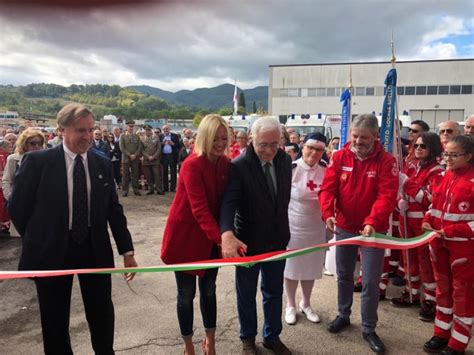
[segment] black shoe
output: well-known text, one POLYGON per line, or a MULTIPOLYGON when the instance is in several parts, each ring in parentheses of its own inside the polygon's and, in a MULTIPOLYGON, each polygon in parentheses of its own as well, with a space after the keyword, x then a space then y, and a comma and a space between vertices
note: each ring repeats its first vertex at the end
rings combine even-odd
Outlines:
POLYGON ((440 354, 445 355, 463 355, 466 353, 463 351, 457 351, 448 346, 448 347, 444 349, 444 350, 440 352, 440 354))
POLYGON ((175 192, 177 190, 173 188, 174 189, 170 189, 170 192, 175 192))
POLYGON ((394 286, 405 286, 405 281, 404 277, 398 275, 394 277, 393 277, 391 281, 394 286))
POLYGON ((285 344, 278 339, 269 341, 264 339, 263 342, 263 346, 268 349, 272 350, 275 354, 282 355, 291 355, 291 351, 285 346, 285 344))
POLYGON ((386 296, 385 292, 380 292, 379 299, 379 301, 383 301, 386 300, 386 296))
POLYGON ((153 195, 154 193, 154 191, 152 190, 150 191, 149 191, 145 194, 148 195, 153 195))
POLYGON ((436 310, 436 303, 432 301, 428 300, 426 300, 422 302, 420 311, 419 312, 419 319, 426 322, 433 322, 435 318, 436 310))
POLYGON ((361 292, 362 290, 362 283, 360 282, 356 282, 354 285, 354 292, 361 292))
POLYGON ((123 197, 127 197, 128 195, 128 191, 124 191, 122 195, 123 197))
POLYGON ((134 195, 141 196, 141 194, 139 190, 134 190, 134 195))
POLYGON ((333 321, 328 324, 327 329, 330 333, 338 333, 342 330, 350 325, 350 321, 349 319, 345 319, 339 316, 337 316, 333 321))
POLYGON ((412 302, 410 302, 409 292, 404 291, 401 296, 401 297, 396 298, 392 298, 390 302, 391 305, 398 308, 407 308, 413 306, 419 306, 420 304, 419 298, 414 296, 412 298, 412 302))
POLYGON ((385 351, 385 347, 383 343, 376 333, 372 332, 373 333, 363 333, 363 337, 369 344, 372 351, 376 353, 384 353, 385 351))
POLYGON ((255 355, 257 352, 257 350, 255 342, 255 338, 249 338, 251 339, 246 339, 242 340, 242 355, 255 355))
POLYGON ((424 344, 423 349, 425 352, 430 353, 439 353, 446 348, 447 345, 449 341, 450 340, 442 338, 435 336, 433 336, 429 341, 424 344))

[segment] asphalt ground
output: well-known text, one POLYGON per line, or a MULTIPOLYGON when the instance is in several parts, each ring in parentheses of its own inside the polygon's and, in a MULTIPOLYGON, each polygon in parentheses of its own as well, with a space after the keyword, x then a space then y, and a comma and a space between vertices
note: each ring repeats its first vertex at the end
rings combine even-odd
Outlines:
MULTIPOLYGON (((113 297, 115 308, 115 349, 117 354, 183 354, 183 348, 176 315, 176 287, 173 273, 138 274, 129 287, 120 275, 113 275, 113 297)), ((321 318, 321 323, 313 324, 306 320, 302 314, 298 314, 297 324, 292 326, 284 324, 281 338, 294 354, 371 354, 370 348, 363 339, 360 315, 360 295, 355 293, 350 327, 336 335, 327 332, 326 325, 337 315, 337 300, 335 277, 325 276, 320 280, 316 281, 312 297, 312 306, 321 318)), ((39 312, 33 280, 7 280, 0 282, 0 354, 39 354, 43 353, 39 312)), ((138 263, 143 266, 160 265, 159 254, 163 229, 172 195, 163 196, 130 196, 122 200, 134 241, 138 263)), ((432 324, 418 320, 416 308, 400 309, 392 307, 387 299, 379 304, 379 320, 377 332, 386 345, 387 354, 423 354, 422 346, 432 335, 432 324)), ((218 314, 216 337, 218 354, 239 354, 241 350, 239 335, 239 323, 236 310, 236 299, 233 267, 220 268, 217 280, 218 314)), ((73 349, 76 354, 92 354, 88 330, 77 280, 75 279, 71 307, 70 333, 73 349)), ((16 238, 0 238, 0 270, 16 270, 22 242, 16 238)), ((200 343, 204 335, 197 297, 195 303, 195 334, 196 354, 200 353, 200 343)), ((402 288, 389 285, 386 298, 397 297, 402 288)), ((257 293, 260 328, 263 320, 260 291, 257 293)), ((262 346, 260 336, 256 342, 260 354, 272 354, 262 346)), ((474 346, 472 341, 466 354, 473 354, 474 346)), ((116 265, 122 265, 121 257, 117 256, 116 265)))

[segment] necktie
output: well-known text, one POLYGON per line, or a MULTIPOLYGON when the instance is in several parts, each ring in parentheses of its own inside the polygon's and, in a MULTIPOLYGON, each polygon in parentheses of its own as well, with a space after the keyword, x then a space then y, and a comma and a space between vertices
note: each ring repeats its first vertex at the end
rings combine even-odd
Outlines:
POLYGON ((73 201, 72 224, 72 237, 77 243, 81 243, 88 235, 88 200, 86 178, 84 166, 81 155, 76 155, 73 173, 73 201))
POLYGON ((264 166, 265 176, 266 181, 272 197, 272 199, 275 199, 276 191, 275 193, 275 188, 272 177, 270 172, 271 164, 267 162, 264 166))

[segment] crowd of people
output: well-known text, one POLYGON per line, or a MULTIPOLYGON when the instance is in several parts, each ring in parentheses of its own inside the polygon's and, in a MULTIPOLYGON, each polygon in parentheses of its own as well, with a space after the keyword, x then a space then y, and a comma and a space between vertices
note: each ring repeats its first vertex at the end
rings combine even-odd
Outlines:
MULTIPOLYGON (((467 119, 463 135, 455 121, 440 123, 438 134, 431 133, 424 121, 412 121, 403 162, 386 152, 380 142, 377 118, 371 114, 358 115, 351 124, 349 141, 339 150, 339 137, 327 142, 323 134, 311 133, 299 138, 297 132, 285 130, 277 120, 267 117, 257 119, 249 132, 233 131, 222 117, 213 114, 205 116, 196 133, 184 130, 182 139, 165 125, 160 133, 145 125, 142 138, 134 131, 134 121, 128 121, 126 131, 109 134, 96 128, 92 112, 82 105, 68 104, 58 114, 60 142, 54 148, 33 152, 44 147, 46 140, 25 131, 18 139, 15 153, 4 161, 10 167, 2 182, 8 198, 8 212, 23 242, 20 270, 38 270, 113 267, 112 252, 107 230, 109 224, 125 267, 136 266, 132 241, 117 194, 118 186, 127 197, 130 181, 135 194, 140 195, 138 180, 142 168, 150 194, 176 190, 164 231, 161 258, 166 265, 220 258, 236 258, 287 249, 302 248, 325 242, 333 234, 338 242, 359 235, 370 237, 377 233, 410 238, 417 237, 425 231, 435 231, 438 235, 432 242, 403 253, 387 253, 381 248, 346 245, 336 247, 338 315, 326 326, 329 332, 338 333, 349 327, 353 298, 355 265, 359 256, 362 273, 360 283, 363 338, 374 353, 384 353, 385 345, 376 333, 378 304, 384 294, 390 270, 395 264, 404 275, 406 288, 401 296, 390 300, 394 307, 420 306, 420 320, 434 321, 434 336, 422 346, 427 353, 462 354, 469 343, 474 315, 474 116, 467 119), (58 196, 56 207, 47 218, 56 222, 40 228, 46 212, 43 196, 58 196), (117 173, 122 169, 123 182, 117 173)), ((236 295, 243 354, 255 354, 258 329, 256 293, 259 279, 263 300, 263 346, 278 354, 292 354, 280 337, 284 322, 295 326, 297 308, 311 323, 321 321, 310 299, 315 282, 322 277, 325 254, 321 251, 312 254, 235 269, 236 295), (296 293, 299 284, 303 298, 297 304, 296 293), (286 297, 286 307, 283 311, 283 293, 286 297)), ((193 340, 194 320, 193 301, 198 287, 205 336, 200 347, 204 354, 215 354, 217 317, 216 284, 218 269, 175 272, 177 291, 177 317, 186 355, 195 353, 193 340)), ((71 353, 68 325, 72 276, 35 279, 40 305, 45 353, 71 353)), ((113 308, 109 275, 81 275, 79 279, 94 351, 103 354, 113 354, 113 308)))

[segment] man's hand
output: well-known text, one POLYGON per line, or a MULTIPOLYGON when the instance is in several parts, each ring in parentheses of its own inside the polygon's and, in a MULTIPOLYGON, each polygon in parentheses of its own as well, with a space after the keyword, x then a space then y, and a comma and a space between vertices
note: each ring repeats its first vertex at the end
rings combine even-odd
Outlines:
POLYGON ((326 222, 326 227, 330 232, 335 234, 335 224, 336 222, 335 217, 329 217, 328 219, 327 217, 325 224, 326 222))
POLYGON ((154 156, 150 156, 149 155, 148 160, 151 161, 155 160, 155 157, 154 156))
POLYGON ((246 253, 247 251, 247 245, 243 243, 238 239, 237 239, 232 231, 226 231, 221 235, 222 242, 221 246, 222 254, 223 258, 232 258, 240 256, 239 249, 246 253))
POLYGON ((375 230, 373 226, 369 225, 365 225, 363 230, 361 232, 362 235, 366 237, 370 237, 374 235, 376 231, 375 230))
MULTIPOLYGON (((133 267, 137 267, 137 263, 133 255, 125 255, 124 258, 124 267, 126 268, 133 267)), ((126 273, 125 272, 124 277, 126 281, 130 281, 135 277, 135 273, 126 273)))
POLYGON ((130 158, 132 161, 136 159, 136 155, 135 154, 131 154, 130 157, 130 158))
POLYGON ((433 231, 433 229, 431 225, 427 222, 423 222, 421 226, 422 230, 427 231, 433 231))

